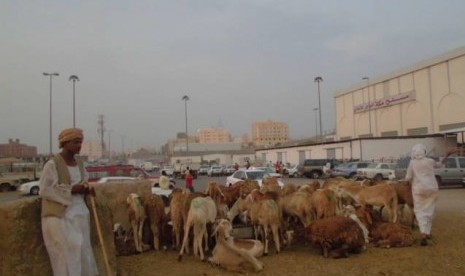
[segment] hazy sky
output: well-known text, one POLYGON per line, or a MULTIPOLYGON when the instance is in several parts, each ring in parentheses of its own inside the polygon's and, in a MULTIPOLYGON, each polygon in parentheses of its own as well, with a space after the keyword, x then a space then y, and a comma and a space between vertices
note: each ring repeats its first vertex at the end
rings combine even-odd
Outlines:
POLYGON ((38 147, 39 153, 49 153, 49 79, 41 72, 57 72, 61 75, 53 78, 53 151, 58 152, 56 138, 60 130, 72 126, 72 82, 68 81, 70 75, 78 75, 81 81, 76 83, 76 126, 83 128, 87 139, 98 139, 98 114, 104 114, 106 130, 111 130, 111 149, 121 149, 123 139, 126 148, 158 148, 177 133, 186 131, 183 95, 188 95, 188 133, 193 134, 198 128, 225 127, 236 137, 249 132, 252 121, 277 120, 289 123, 291 138, 304 138, 315 134, 315 113, 312 109, 319 106, 314 76, 322 76, 321 91, 323 131, 334 129, 334 95, 339 91, 361 83, 363 75, 374 78, 465 45, 465 0, 439 1, 435 0, 387 1, 236 0, 96 1, 84 0, 52 1, 2 0, 0 6, 0 143, 7 143, 10 138, 38 147))

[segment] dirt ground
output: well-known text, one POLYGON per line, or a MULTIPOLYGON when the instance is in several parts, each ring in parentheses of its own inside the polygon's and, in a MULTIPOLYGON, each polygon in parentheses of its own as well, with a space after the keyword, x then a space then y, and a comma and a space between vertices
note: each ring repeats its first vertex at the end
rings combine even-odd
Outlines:
MULTIPOLYGON (((264 271, 257 273, 263 275, 393 275, 465 275, 465 188, 450 188, 440 190, 435 219, 433 225, 433 239, 427 247, 421 247, 417 241, 413 247, 384 249, 372 247, 358 255, 353 255, 345 259, 324 259, 316 249, 304 244, 297 244, 285 249, 278 255, 271 251, 269 256, 259 258, 265 264, 264 271)), ((118 257, 118 270, 120 275, 240 275, 242 274, 228 272, 223 269, 215 267, 192 256, 185 256, 182 262, 177 262, 177 252, 170 250, 164 252, 149 251, 139 255, 118 257)), ((415 229, 414 234, 418 239, 419 233, 415 229)), ((249 274, 256 274, 250 270, 249 274)))

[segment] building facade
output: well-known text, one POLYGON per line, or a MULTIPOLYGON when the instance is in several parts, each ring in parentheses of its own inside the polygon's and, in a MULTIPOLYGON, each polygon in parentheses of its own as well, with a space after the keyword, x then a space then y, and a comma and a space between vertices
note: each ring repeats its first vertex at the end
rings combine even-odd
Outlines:
POLYGON ((80 155, 88 158, 85 158, 89 161, 96 161, 103 157, 103 151, 101 141, 97 140, 84 140, 82 144, 81 149, 80 155))
POLYGON ((25 144, 21 144, 19 139, 9 139, 8 144, 0 144, 0 158, 11 157, 13 157, 25 159, 29 159, 37 157, 37 147, 33 146, 29 146, 25 144))
POLYGON ((433 134, 465 128, 465 76, 465 46, 437 57, 424 61, 412 66, 378 78, 364 78, 365 82, 362 84, 338 93, 335 97, 336 117, 336 139, 344 140, 367 137, 386 137, 433 134))
POLYGON ((287 142, 289 139, 289 129, 287 123, 275 121, 271 121, 258 122, 254 122, 251 127, 252 133, 252 143, 257 147, 264 147, 278 145, 287 142))
POLYGON ((221 128, 205 128, 201 129, 198 129, 197 132, 198 143, 203 144, 225 143, 227 143, 231 142, 231 135, 229 131, 225 129, 221 128))

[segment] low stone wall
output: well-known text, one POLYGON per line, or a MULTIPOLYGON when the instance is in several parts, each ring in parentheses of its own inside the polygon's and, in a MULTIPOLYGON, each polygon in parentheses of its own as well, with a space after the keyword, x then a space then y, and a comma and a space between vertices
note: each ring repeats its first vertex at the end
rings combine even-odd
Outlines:
MULTIPOLYGON (((42 237, 40 212, 41 204, 41 199, 36 197, 27 197, 18 200, 0 203, 0 275, 52 275, 52 272, 47 252, 42 237)), ((96 206, 105 246, 111 269, 115 276, 117 271, 116 260, 116 254, 113 231, 113 224, 118 221, 124 225, 129 225, 126 208, 126 199, 131 191, 146 196, 151 195, 150 182, 140 182, 135 184, 123 183, 96 185, 96 206)), ((102 252, 95 225, 93 213, 89 202, 89 207, 91 215, 91 240, 98 267, 101 275, 107 275, 102 252)))

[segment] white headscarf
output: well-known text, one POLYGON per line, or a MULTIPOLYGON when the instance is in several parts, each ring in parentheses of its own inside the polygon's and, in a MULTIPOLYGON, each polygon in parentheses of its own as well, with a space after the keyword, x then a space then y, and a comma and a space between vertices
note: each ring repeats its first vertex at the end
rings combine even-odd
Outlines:
POLYGON ((425 157, 426 155, 426 146, 423 144, 415 144, 412 148, 411 154, 411 158, 414 159, 421 159, 425 157))

